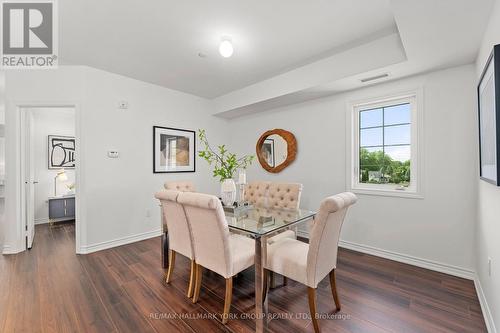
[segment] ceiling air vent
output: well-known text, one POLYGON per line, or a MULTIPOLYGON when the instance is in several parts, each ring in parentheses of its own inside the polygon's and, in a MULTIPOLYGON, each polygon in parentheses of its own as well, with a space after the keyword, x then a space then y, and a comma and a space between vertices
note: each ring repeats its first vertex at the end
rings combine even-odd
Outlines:
POLYGON ((360 81, 363 83, 367 82, 384 78, 388 77, 390 75, 387 73, 383 73, 385 74, 382 74, 375 76, 362 79, 360 81))

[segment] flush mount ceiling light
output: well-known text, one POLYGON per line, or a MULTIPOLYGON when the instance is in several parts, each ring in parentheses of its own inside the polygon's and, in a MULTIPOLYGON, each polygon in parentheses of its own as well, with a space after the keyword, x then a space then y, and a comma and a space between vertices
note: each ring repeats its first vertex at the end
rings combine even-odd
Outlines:
POLYGON ((219 46, 219 53, 220 53, 222 57, 227 58, 231 57, 234 51, 232 42, 230 37, 223 37, 219 46))

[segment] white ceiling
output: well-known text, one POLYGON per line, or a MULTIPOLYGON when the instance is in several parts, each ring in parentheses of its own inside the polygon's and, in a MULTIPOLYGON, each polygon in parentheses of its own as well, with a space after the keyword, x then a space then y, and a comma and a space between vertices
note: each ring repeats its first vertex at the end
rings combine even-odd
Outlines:
POLYGON ((389 0, 266 0, 254 1, 212 0, 184 1, 162 0, 141 1, 133 0, 72 0, 59 2, 61 39, 59 43, 61 63, 87 65, 200 96, 210 98, 225 94, 341 51, 355 44, 368 41, 397 31, 389 0), (221 37, 226 35, 232 36, 235 49, 233 57, 226 59, 219 56, 217 49, 221 37), (206 58, 199 58, 198 52, 206 53, 206 58))
POLYGON ((253 0, 198 0, 184 1, 162 0, 73 0, 59 2, 60 20, 60 55, 62 64, 86 65, 214 100, 215 114, 228 118, 323 96, 420 73, 474 62, 494 0, 253 0), (227 59, 220 56, 217 50, 221 36, 231 36, 235 47, 234 56, 227 59), (377 75, 388 72, 388 78, 363 84, 360 79, 377 75), (198 56, 199 51, 207 55, 203 58, 198 56))
MULTIPOLYGON (((304 66, 284 74, 232 92, 215 99, 216 115, 228 118, 232 118, 252 112, 256 112, 331 95, 350 90, 418 74, 470 63, 475 61, 491 11, 494 0, 390 0, 390 7, 395 19, 401 44, 388 45, 382 42, 383 37, 366 44, 371 46, 372 52, 364 52, 364 57, 356 57, 355 47, 343 52, 352 55, 347 61, 327 64, 321 67, 323 72, 334 72, 340 68, 350 68, 350 73, 344 72, 343 76, 332 77, 328 82, 319 78, 312 82, 308 82, 308 86, 300 85, 306 78, 317 72, 318 68, 313 71, 304 66), (401 46, 404 50, 406 57, 386 64, 376 58, 398 51, 401 46), (390 75, 386 78, 364 83, 360 79, 376 76, 385 73, 390 75), (269 89, 270 83, 275 87, 294 87, 294 89, 269 89), (300 75, 292 76, 299 71, 300 75)), ((314 63, 320 66, 320 60, 314 63)))

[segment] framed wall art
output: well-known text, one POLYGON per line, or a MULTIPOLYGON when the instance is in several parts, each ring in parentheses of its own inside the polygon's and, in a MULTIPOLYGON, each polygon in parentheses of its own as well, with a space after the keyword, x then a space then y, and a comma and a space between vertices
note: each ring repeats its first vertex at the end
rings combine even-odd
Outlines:
POLYGON ((500 45, 496 45, 493 50, 487 62, 479 81, 478 87, 479 133, 480 163, 480 179, 500 187, 500 170, 499 166, 500 154, 500 45))
POLYGON ((48 135, 48 169, 75 169, 75 137, 62 136, 54 135, 48 135))
POLYGON ((154 126, 153 129, 153 173, 160 173, 195 172, 196 168, 196 141, 196 132, 191 130, 154 126))

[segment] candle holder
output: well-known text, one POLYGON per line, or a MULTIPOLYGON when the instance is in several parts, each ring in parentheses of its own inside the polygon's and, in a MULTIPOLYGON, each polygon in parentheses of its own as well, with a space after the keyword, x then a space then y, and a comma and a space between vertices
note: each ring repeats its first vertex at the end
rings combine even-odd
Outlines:
POLYGON ((245 201, 245 188, 246 184, 239 184, 239 205, 243 205, 245 201))
POLYGON ((239 196, 238 205, 241 206, 244 204, 245 198, 246 177, 246 174, 244 169, 241 169, 239 173, 238 181, 239 187, 239 196))

